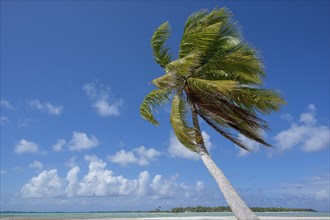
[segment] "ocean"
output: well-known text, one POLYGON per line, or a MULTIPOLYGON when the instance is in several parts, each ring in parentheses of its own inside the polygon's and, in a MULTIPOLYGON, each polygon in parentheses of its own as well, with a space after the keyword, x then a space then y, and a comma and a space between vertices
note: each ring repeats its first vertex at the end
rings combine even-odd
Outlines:
MULTIPOLYGON (((198 216, 213 217, 220 217, 233 216, 233 214, 229 212, 222 212, 218 213, 214 212, 198 213, 169 213, 161 212, 157 213, 147 212, 85 212, 76 213, 50 212, 44 212, 18 213, 4 212, 0 214, 0 218, 13 219, 95 219, 118 218, 156 218, 169 217, 173 218, 178 217, 194 217, 198 216)), ((328 217, 330 218, 330 212, 273 212, 275 213, 267 212, 263 212, 261 213, 255 213, 259 216, 279 217, 311 217, 309 218, 328 217)))

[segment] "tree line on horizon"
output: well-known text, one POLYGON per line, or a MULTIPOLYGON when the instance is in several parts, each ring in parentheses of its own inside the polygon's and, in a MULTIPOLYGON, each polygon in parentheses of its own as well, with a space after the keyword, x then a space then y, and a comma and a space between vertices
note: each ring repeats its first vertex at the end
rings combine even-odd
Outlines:
MULTIPOLYGON (((208 207, 206 207, 208 206, 198 206, 194 207, 176 207, 171 209, 171 213, 192 212, 232 212, 232 211, 229 206, 208 207)), ((250 209, 254 212, 316 212, 315 210, 308 208, 293 208, 273 207, 250 207, 250 209)))

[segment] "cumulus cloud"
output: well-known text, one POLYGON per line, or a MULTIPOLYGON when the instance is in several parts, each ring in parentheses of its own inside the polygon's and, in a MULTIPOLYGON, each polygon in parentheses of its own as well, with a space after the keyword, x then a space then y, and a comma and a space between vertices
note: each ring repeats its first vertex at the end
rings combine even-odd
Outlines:
POLYGON ((106 117, 109 116, 117 116, 121 113, 120 112, 119 110, 122 105, 122 102, 115 102, 111 104, 108 101, 104 100, 98 100, 92 104, 92 107, 94 107, 99 115, 102 116, 106 117))
POLYGON ((86 133, 80 132, 73 132, 73 134, 72 138, 68 144, 67 147, 70 151, 77 151, 89 149, 97 147, 99 144, 99 140, 93 135, 90 137, 88 137, 86 133))
POLYGON ((74 156, 70 158, 69 159, 69 160, 64 163, 64 165, 71 168, 77 166, 77 161, 76 163, 77 157, 78 156, 74 156))
POLYGON ((122 150, 118 151, 115 155, 112 155, 108 157, 109 161, 120 164, 120 165, 125 166, 129 164, 136 164, 140 166, 144 166, 150 164, 150 162, 155 160, 161 153, 158 151, 152 148, 147 149, 143 146, 141 146, 141 147, 133 149, 132 151, 128 151, 122 150))
POLYGON ((15 147, 14 151, 16 154, 31 153, 38 153, 39 151, 39 145, 35 143, 32 141, 28 141, 24 139, 21 139, 15 147))
POLYGON ((44 167, 44 165, 39 161, 35 160, 33 163, 29 164, 29 168, 38 170, 42 170, 44 167))
POLYGON ((78 178, 77 176, 80 171, 80 168, 78 166, 74 166, 76 167, 71 168, 67 174, 66 178, 67 184, 66 189, 65 187, 65 192, 68 197, 72 197, 77 194, 78 189, 79 187, 78 178))
POLYGON ((330 133, 329 127, 322 125, 318 125, 316 117, 316 107, 311 104, 308 107, 306 112, 301 113, 299 122, 291 124, 290 128, 282 131, 278 133, 275 137, 276 145, 281 152, 291 149, 295 146, 299 146, 303 151, 308 152, 318 151, 329 147, 330 133))
POLYGON ((59 177, 56 169, 53 169, 48 171, 46 170, 42 171, 38 176, 34 177, 26 184, 22 187, 21 192, 22 196, 24 197, 35 198, 56 197, 63 195, 64 191, 63 190, 63 180, 59 177))
POLYGON ((115 176, 113 171, 106 169, 106 163, 102 160, 94 156, 90 156, 85 158, 85 159, 90 161, 89 170, 82 180, 79 185, 79 189, 77 194, 81 196, 99 196, 122 195, 127 195, 135 192, 137 185, 137 180, 129 180, 121 176, 115 176))
POLYGON ((59 152, 63 150, 66 143, 67 142, 63 139, 58 139, 56 143, 52 146, 52 150, 56 152, 59 152))
POLYGON ((198 180, 195 185, 191 186, 177 182, 177 178, 172 178, 166 179, 160 175, 156 175, 152 178, 148 171, 141 171, 137 178, 130 179, 120 175, 117 175, 112 171, 106 168, 107 164, 101 159, 96 156, 87 155, 84 159, 89 162, 88 172, 81 178, 78 176, 81 171, 79 166, 72 167, 68 172, 65 178, 59 177, 56 169, 43 171, 38 175, 32 178, 21 188, 21 196, 29 198, 52 198, 61 197, 65 198, 78 197, 96 197, 137 196, 141 197, 146 196, 161 198, 166 198, 175 196, 182 197, 186 197, 198 193, 204 189, 204 183, 198 180))
MULTIPOLYGON (((199 155, 189 150, 180 143, 180 142, 173 133, 172 133, 170 137, 168 152, 169 153, 171 157, 176 157, 194 160, 198 160, 200 158, 199 155)), ((212 147, 213 146, 210 140, 210 136, 204 131, 202 131, 202 137, 203 135, 205 145, 208 150, 210 150, 212 147)))
POLYGON ((83 86, 83 90, 84 90, 87 96, 92 102, 92 106, 100 116, 106 117, 109 116, 116 116, 120 115, 120 108, 121 108, 123 104, 123 100, 119 99, 120 100, 113 100, 113 98, 109 87, 104 88, 104 86, 97 82, 95 83, 89 83, 83 86))
POLYGON ((11 103, 9 101, 5 100, 1 100, 0 105, 2 108, 9 109, 13 109, 13 107, 11 103))
POLYGON ((176 192, 178 187, 183 189, 188 187, 184 184, 181 184, 181 185, 170 179, 168 180, 163 178, 162 175, 156 175, 153 179, 150 185, 153 191, 157 192, 157 195, 154 196, 163 196, 170 197, 174 195, 176 192))
POLYGON ((45 112, 52 115, 60 115, 63 110, 63 108, 62 106, 58 106, 54 105, 49 102, 41 102, 38 100, 28 100, 27 102, 30 107, 37 110, 45 112))

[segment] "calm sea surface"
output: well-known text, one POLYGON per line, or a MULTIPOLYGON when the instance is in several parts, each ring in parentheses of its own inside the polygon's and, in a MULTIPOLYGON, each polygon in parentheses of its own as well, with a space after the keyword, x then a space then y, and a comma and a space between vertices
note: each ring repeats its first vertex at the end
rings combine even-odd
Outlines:
MULTIPOLYGON (((201 216, 233 216, 233 214, 224 212, 218 213, 162 213, 128 212, 117 212, 119 213, 114 212, 108 213, 110 212, 101 213, 103 212, 91 213, 65 213, 57 212, 55 213, 0 213, 0 218, 9 218, 22 219, 26 218, 33 219, 61 219, 65 218, 78 219, 88 219, 95 218, 93 219, 112 218, 135 218, 158 217, 180 217, 201 216)), ((258 216, 268 216, 289 217, 330 217, 330 212, 286 212, 268 213, 262 212, 264 213, 257 213, 258 216)))

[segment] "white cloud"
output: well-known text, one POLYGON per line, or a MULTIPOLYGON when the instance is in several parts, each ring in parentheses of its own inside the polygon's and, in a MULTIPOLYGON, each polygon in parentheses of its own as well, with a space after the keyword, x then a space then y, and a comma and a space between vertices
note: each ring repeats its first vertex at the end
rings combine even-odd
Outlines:
POLYGON ((108 116, 116 116, 120 115, 120 111, 119 110, 123 103, 122 101, 116 102, 115 102, 111 104, 108 101, 104 100, 97 100, 92 106, 96 109, 97 113, 101 116, 107 117, 108 116))
POLYGON ((77 151, 89 149, 97 147, 99 144, 99 140, 93 135, 90 137, 86 136, 88 135, 82 132, 73 132, 73 134, 72 138, 68 144, 67 146, 70 151, 77 151))
POLYGON ((39 151, 39 145, 31 141, 28 141, 24 139, 21 139, 15 147, 14 151, 16 154, 31 153, 38 153, 39 151))
POLYGON ((58 176, 56 168, 51 170, 47 171, 45 170, 41 172, 38 176, 32 178, 28 183, 23 186, 21 190, 21 194, 25 197, 34 198, 38 198, 57 197, 63 195, 64 191, 63 190, 63 180, 58 176))
POLYGON ((96 109, 96 111, 99 115, 104 117, 111 116, 116 116, 120 115, 120 108, 121 108, 123 104, 123 100, 120 99, 116 101, 113 101, 112 95, 109 87, 104 88, 104 86, 97 82, 95 83, 89 83, 84 86, 83 87, 84 92, 85 91, 88 98, 92 100, 92 107, 96 109))
POLYGON ((152 161, 156 159, 161 153, 158 151, 152 148, 147 149, 143 146, 141 146, 141 147, 133 149, 132 151, 128 151, 122 150, 119 151, 114 155, 108 157, 109 161, 120 164, 120 165, 125 166, 129 164, 136 164, 140 166, 144 166, 150 164, 150 161, 152 161))
POLYGON ((278 133, 275 137, 276 145, 281 152, 291 149, 295 146, 299 145, 302 150, 306 152, 318 151, 329 147, 330 133, 329 127, 322 125, 318 125, 316 117, 316 107, 312 104, 307 107, 308 111, 301 114, 300 119, 298 123, 292 123, 289 129, 284 130, 278 133))
POLYGON ((2 108, 9 109, 13 109, 13 107, 9 101, 5 100, 1 100, 0 105, 2 108))
POLYGON ((157 192, 158 195, 169 196, 173 196, 173 186, 174 182, 167 180, 163 180, 162 176, 160 175, 156 175, 153 179, 150 185, 153 190, 153 191, 157 192))
POLYGON ((48 102, 41 102, 38 100, 28 100, 27 102, 29 106, 37 110, 45 112, 52 115, 60 115, 63 110, 63 107, 61 106, 56 106, 48 102))
MULTIPOLYGON (((172 135, 171 133, 169 146, 168 151, 168 153, 173 157, 178 157, 188 159, 197 160, 200 158, 198 154, 193 152, 189 150, 184 146, 183 146, 173 133, 172 135)), ((203 135, 205 145, 208 150, 210 150, 212 147, 213 146, 210 140, 210 136, 204 131, 202 131, 202 137, 203 135)))
POLYGON ((0 173, 0 175, 4 175, 8 172, 6 170, 2 170, 1 168, 0 173))
POLYGON ((153 198, 163 198, 176 197, 180 198, 189 196, 200 193, 204 188, 204 183, 198 180, 195 185, 191 186, 177 182, 177 174, 175 177, 167 179, 159 175, 155 175, 152 179, 148 171, 141 171, 137 178, 130 179, 120 175, 115 175, 113 171, 106 169, 107 164, 96 156, 86 155, 85 160, 89 162, 89 167, 87 173, 80 179, 78 175, 82 170, 77 166, 71 168, 68 172, 65 178, 59 177, 56 169, 50 170, 49 171, 45 170, 35 177, 31 178, 29 182, 22 187, 21 192, 21 196, 29 198, 52 198, 61 197, 65 198, 80 197, 109 197, 122 196, 131 198, 142 197, 146 199, 150 196, 153 198))
POLYGON ((72 157, 67 161, 64 163, 64 165, 71 168, 77 166, 77 161, 76 163, 77 156, 74 156, 72 157))
POLYGON ((44 166, 40 161, 35 160, 33 163, 29 164, 29 168, 34 169, 41 170, 45 167, 44 166))
POLYGON ((56 152, 59 152, 63 150, 66 143, 67 142, 63 139, 58 139, 56 143, 52 146, 52 150, 56 152))
POLYGON ((150 177, 150 176, 148 171, 144 171, 140 173, 137 181, 137 187, 136 194, 139 196, 146 195, 148 192, 148 185, 150 177))
POLYGON ((136 192, 137 186, 137 180, 129 180, 121 176, 115 176, 113 171, 105 169, 106 163, 102 160, 94 156, 89 156, 84 159, 90 161, 88 174, 87 173, 79 184, 79 189, 77 194, 81 196, 100 196, 123 195, 127 195, 136 192))
POLYGON ((0 118, 0 125, 3 125, 7 123, 8 121, 9 123, 9 121, 8 117, 2 116, 0 118))
POLYGON ((69 173, 68 171, 67 175, 66 179, 68 183, 67 184, 65 191, 68 197, 72 197, 77 194, 77 191, 79 187, 78 180, 77 176, 80 171, 80 168, 77 166, 76 166, 69 170, 69 173))

